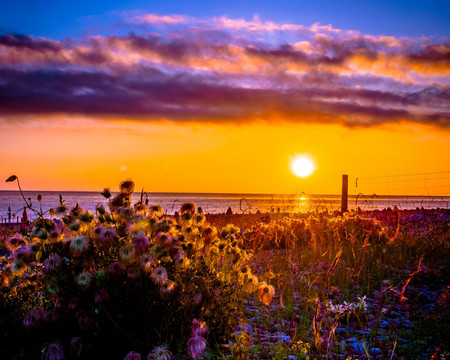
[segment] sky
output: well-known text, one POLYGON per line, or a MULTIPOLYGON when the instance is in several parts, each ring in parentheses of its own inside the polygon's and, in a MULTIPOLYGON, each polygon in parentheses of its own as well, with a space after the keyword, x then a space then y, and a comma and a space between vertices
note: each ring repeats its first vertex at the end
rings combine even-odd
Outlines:
MULTIPOLYGON (((340 193, 342 174, 349 174, 351 181, 350 193, 421 195, 450 195, 450 30, 448 1, 264 1, 81 1, 76 2, 46 1, 4 1, 0 3, 0 174, 5 179, 13 174, 19 176, 23 188, 30 190, 100 190, 107 186, 116 190, 120 181, 131 177, 139 188, 157 192, 308 193, 340 193), (291 170, 291 161, 298 155, 308 156, 315 163, 316 171, 308 178, 299 178, 291 170)), ((15 184, 0 182, 0 190, 16 190, 15 184)))

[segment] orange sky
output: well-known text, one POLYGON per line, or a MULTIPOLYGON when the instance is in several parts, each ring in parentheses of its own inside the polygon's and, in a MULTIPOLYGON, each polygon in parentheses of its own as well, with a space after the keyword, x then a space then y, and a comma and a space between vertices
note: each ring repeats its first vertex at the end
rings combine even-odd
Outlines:
MULTIPOLYGON (((1 176, 5 179, 12 174, 18 175, 25 190, 101 190, 104 186, 116 189, 120 181, 131 177, 139 188, 144 187, 147 191, 166 192, 301 193, 340 193, 341 174, 346 173, 350 175, 350 193, 356 193, 445 195, 450 193, 449 179, 440 180, 444 175, 415 176, 404 179, 360 179, 358 189, 354 188, 353 179, 382 175, 410 174, 446 170, 450 149, 449 132, 425 125, 409 124, 385 125, 374 128, 349 128, 341 125, 280 123, 249 123, 244 125, 164 122, 160 123, 148 123, 70 119, 49 120, 45 125, 39 123, 23 125, 11 124, 2 128, 0 154, 2 159, 1 176), (290 161, 297 154, 307 154, 316 162, 317 170, 307 179, 297 178, 290 169, 290 161)), ((16 190, 16 184, 1 182, 0 190, 16 190)))
MULTIPOLYGON (((350 194, 450 195, 450 43, 443 37, 403 37, 363 34, 355 30, 337 29, 331 25, 283 23, 261 20, 257 15, 250 20, 222 16, 209 18, 134 12, 124 14, 127 28, 107 27, 99 34, 87 34, 69 39, 53 39, 30 35, 0 34, 0 175, 5 179, 13 174, 18 175, 25 190, 100 190, 104 187, 117 188, 120 181, 131 177, 138 187, 153 192, 340 193, 342 173, 350 176, 350 194), (290 168, 290 161, 299 154, 311 156, 318 169, 306 179, 295 177, 290 168), (418 174, 413 176, 372 177, 418 174)), ((0 190, 16 190, 16 184, 0 182, 0 190)))

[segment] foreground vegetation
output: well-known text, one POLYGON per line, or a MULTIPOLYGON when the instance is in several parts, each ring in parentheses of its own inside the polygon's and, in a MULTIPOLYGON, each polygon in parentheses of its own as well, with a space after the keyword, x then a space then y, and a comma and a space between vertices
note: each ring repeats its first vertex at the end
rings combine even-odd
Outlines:
POLYGON ((41 209, 36 211, 37 219, 25 233, 9 236, 0 241, 1 257, 0 354, 1 359, 142 359, 200 358, 269 359, 442 359, 448 355, 450 277, 449 273, 450 249, 449 213, 441 210, 402 214, 395 210, 360 214, 317 213, 281 215, 206 216, 191 203, 182 204, 177 218, 166 216, 159 205, 150 205, 144 194, 132 205, 133 182, 127 181, 121 184, 121 191, 115 198, 105 189, 108 207, 98 204, 95 215, 79 207, 68 209, 64 201, 45 215, 41 209))

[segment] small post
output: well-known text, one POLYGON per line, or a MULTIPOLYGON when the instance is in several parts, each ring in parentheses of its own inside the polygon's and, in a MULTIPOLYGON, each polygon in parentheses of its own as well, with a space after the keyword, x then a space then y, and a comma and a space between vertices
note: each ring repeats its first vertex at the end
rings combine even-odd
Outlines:
POLYGON ((343 213, 348 212, 348 175, 344 174, 342 177, 342 186, 341 205, 341 212, 343 213))

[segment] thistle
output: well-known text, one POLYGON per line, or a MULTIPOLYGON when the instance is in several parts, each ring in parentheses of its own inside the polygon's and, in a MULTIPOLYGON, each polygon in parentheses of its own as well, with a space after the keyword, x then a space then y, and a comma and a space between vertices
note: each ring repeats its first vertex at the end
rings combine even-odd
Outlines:
POLYGON ((272 285, 268 285, 264 282, 262 282, 259 286, 257 291, 259 300, 264 304, 268 306, 271 302, 275 294, 275 290, 273 286, 272 285))
POLYGON ((90 286, 92 278, 92 275, 88 272, 81 272, 76 278, 76 283, 79 288, 84 291, 88 289, 90 286))
POLYGON ((141 355, 138 353, 133 351, 129 351, 131 352, 129 353, 125 356, 124 360, 141 360, 141 355))
POLYGON ((168 350, 167 345, 163 344, 164 345, 157 346, 153 351, 148 354, 147 359, 148 360, 169 360, 173 359, 173 354, 168 350))
POLYGON ((198 336, 194 336, 189 339, 187 343, 187 351, 188 353, 194 360, 199 359, 203 356, 207 344, 205 339, 202 337, 198 336))
POLYGON ((44 270, 48 273, 54 272, 56 270, 60 267, 62 261, 60 256, 57 254, 52 254, 54 255, 50 255, 43 263, 44 267, 44 270))
POLYGON ((72 255, 77 256, 81 255, 83 253, 88 249, 89 243, 87 237, 81 235, 75 237, 71 239, 70 244, 70 251, 72 255))
POLYGON ((33 309, 26 315, 23 321, 23 324, 25 328, 30 329, 38 327, 44 315, 42 309, 33 309))
POLYGON ((135 258, 136 251, 134 246, 131 244, 127 245, 126 245, 120 248, 119 252, 119 256, 121 260, 124 264, 130 264, 134 262, 135 258))
POLYGON ((132 244, 133 244, 137 254, 141 254, 145 253, 148 249, 149 245, 149 241, 147 237, 143 235, 139 236, 137 236, 132 239, 132 244))
POLYGON ((192 337, 201 336, 199 337, 204 337, 207 331, 207 327, 205 322, 194 319, 191 326, 191 333, 192 337))
POLYGON ((134 192, 135 185, 133 181, 129 179, 120 183, 120 190, 121 194, 129 196, 130 195, 134 192))
POLYGON ((187 202, 182 204, 179 210, 181 215, 188 214, 190 214, 192 219, 192 217, 196 210, 196 205, 190 202, 187 202))
POLYGON ((168 278, 167 272, 165 268, 160 266, 154 269, 151 274, 151 277, 155 283, 162 285, 168 278))
POLYGON ((45 360, 63 360, 65 357, 64 350, 60 343, 56 342, 57 343, 46 344, 42 349, 42 359, 45 360))

